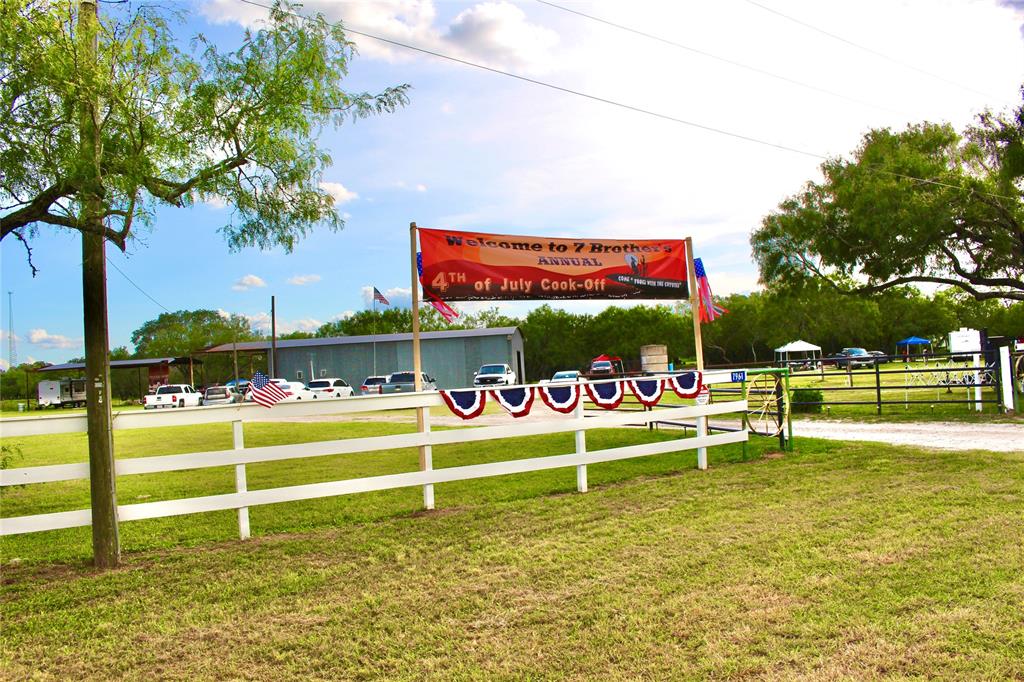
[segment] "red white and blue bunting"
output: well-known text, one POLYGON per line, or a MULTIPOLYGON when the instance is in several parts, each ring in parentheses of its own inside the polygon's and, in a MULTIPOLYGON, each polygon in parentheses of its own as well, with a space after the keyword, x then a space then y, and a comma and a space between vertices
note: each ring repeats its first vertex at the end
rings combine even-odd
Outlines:
POLYGON ((484 409, 486 401, 486 392, 473 390, 441 390, 439 393, 451 412, 465 420, 472 419, 481 414, 484 409))
POLYGON ((592 402, 602 408, 611 410, 617 408, 620 404, 624 396, 624 387, 622 381, 612 381, 614 382, 588 383, 586 386, 586 391, 592 402))
POLYGON ((664 384, 662 380, 658 379, 633 379, 628 382, 632 393, 640 403, 647 407, 652 407, 658 404, 662 396, 664 389, 664 384))
POLYGON ((516 387, 518 388, 498 389, 491 391, 492 397, 512 416, 516 418, 528 415, 530 411, 535 398, 535 394, 532 387, 516 387))
POLYGON ((692 398, 696 397, 702 385, 702 376, 700 371, 689 371, 669 377, 665 380, 668 386, 681 398, 692 398))
POLYGON ((576 384, 568 385, 541 385, 539 389, 542 401, 551 409, 557 412, 565 414, 570 413, 576 408, 580 398, 580 387, 576 384))

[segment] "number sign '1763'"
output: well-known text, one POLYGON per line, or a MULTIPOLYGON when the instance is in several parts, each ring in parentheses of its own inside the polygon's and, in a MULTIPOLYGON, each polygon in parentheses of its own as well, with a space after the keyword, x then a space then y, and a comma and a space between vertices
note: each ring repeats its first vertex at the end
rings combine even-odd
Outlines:
POLYGON ((422 263, 421 283, 427 294, 445 300, 602 299, 688 299, 686 242, 682 239, 656 240, 557 239, 419 228, 422 263))

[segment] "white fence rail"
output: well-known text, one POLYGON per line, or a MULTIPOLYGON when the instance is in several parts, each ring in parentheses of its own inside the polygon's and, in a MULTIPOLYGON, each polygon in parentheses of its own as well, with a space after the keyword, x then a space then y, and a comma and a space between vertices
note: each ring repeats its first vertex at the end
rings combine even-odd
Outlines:
MULTIPOLYGON (((236 466, 236 493, 118 506, 118 520, 127 521, 233 509, 238 510, 240 538, 249 537, 248 507, 254 506, 416 486, 423 486, 425 506, 433 509, 433 484, 576 466, 578 491, 587 492, 586 465, 697 448, 699 468, 707 468, 706 448, 748 440, 746 430, 707 435, 707 417, 746 411, 745 400, 708 405, 658 407, 643 413, 602 412, 596 416, 584 416, 582 398, 573 417, 436 431, 430 429, 429 407, 444 405, 437 393, 413 394, 347 398, 338 400, 279 404, 270 412, 260 406, 245 405, 119 413, 114 420, 115 428, 125 429, 233 422, 234 447, 229 450, 116 460, 116 475, 121 476, 229 466, 236 466), (412 408, 423 409, 425 420, 423 432, 252 448, 244 448, 242 421, 264 421, 268 418, 368 412, 412 408), (246 464, 414 447, 426 450, 421 471, 257 490, 246 490, 246 464), (432 469, 431 446, 567 432, 575 432, 575 453, 436 469, 432 469), (588 452, 585 435, 588 430, 676 419, 696 419, 697 436, 588 452)), ((79 510, 0 519, 0 536, 91 525, 91 510, 79 510)), ((12 419, 0 421, 0 433, 4 438, 85 431, 85 418, 77 415, 12 419)), ((0 487, 83 479, 90 477, 87 463, 0 470, 0 487)), ((705 383, 729 382, 730 373, 707 373, 705 383)))

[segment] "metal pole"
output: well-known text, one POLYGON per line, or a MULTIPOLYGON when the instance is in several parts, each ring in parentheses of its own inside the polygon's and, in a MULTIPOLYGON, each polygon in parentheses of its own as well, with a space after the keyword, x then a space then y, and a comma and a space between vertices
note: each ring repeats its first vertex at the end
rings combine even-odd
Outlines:
MULTIPOLYGON (((699 297, 697 286, 693 253, 692 238, 685 238, 691 312, 693 320, 696 360, 696 367, 698 371, 703 372, 704 366, 701 333, 701 325, 699 313, 699 297)), ((707 416, 699 416, 695 418, 697 437, 707 436, 707 416)), ((707 448, 697 448, 698 469, 707 470, 707 448)))
POLYGON ((376 292, 374 291, 372 307, 373 313, 373 325, 372 329, 373 339, 372 343, 373 361, 373 369, 372 374, 376 377, 377 371, 377 366, 376 359, 377 361, 376 346, 377 323, 376 312, 376 292))
POLYGON ((877 414, 882 415, 882 401, 881 396, 880 373, 879 365, 876 359, 874 364, 875 372, 876 396, 877 414))
POLYGON ((276 356, 276 307, 275 296, 272 295, 271 300, 271 351, 268 363, 270 378, 275 378, 277 369, 276 356))

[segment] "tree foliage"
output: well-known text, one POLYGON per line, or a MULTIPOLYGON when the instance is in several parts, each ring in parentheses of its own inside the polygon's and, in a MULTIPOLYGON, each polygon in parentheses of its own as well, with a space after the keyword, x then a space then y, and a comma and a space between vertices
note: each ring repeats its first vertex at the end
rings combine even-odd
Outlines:
POLYGON ((763 283, 796 286, 811 280, 826 283, 842 292, 875 293, 908 284, 925 282, 956 287, 979 299, 1024 300, 1024 105, 1012 114, 984 114, 961 135, 949 125, 923 123, 897 133, 887 129, 869 131, 850 161, 834 158, 822 164, 823 183, 809 183, 802 192, 783 201, 778 210, 765 218, 751 240, 763 283))
POLYGON ((97 68, 86 68, 75 39, 77 3, 15 0, 0 4, 0 108, 5 116, 0 130, 0 239, 12 234, 27 245, 40 225, 97 232, 124 251, 137 222, 148 223, 159 205, 183 206, 214 197, 234 206, 222 231, 231 247, 278 245, 288 249, 317 223, 338 230, 343 224, 331 197, 319 184, 332 159, 316 142, 322 127, 396 109, 407 102, 407 85, 388 88, 378 94, 348 92, 341 87, 353 50, 342 29, 318 16, 305 21, 291 14, 285 4, 276 4, 262 29, 246 33, 238 49, 226 50, 199 34, 190 53, 180 49, 169 28, 175 16, 152 5, 106 5, 99 23, 97 68), (90 163, 81 152, 79 104, 98 101, 88 112, 98 133, 97 151, 90 163), (101 221, 84 219, 79 206, 85 196, 98 198, 101 221))

